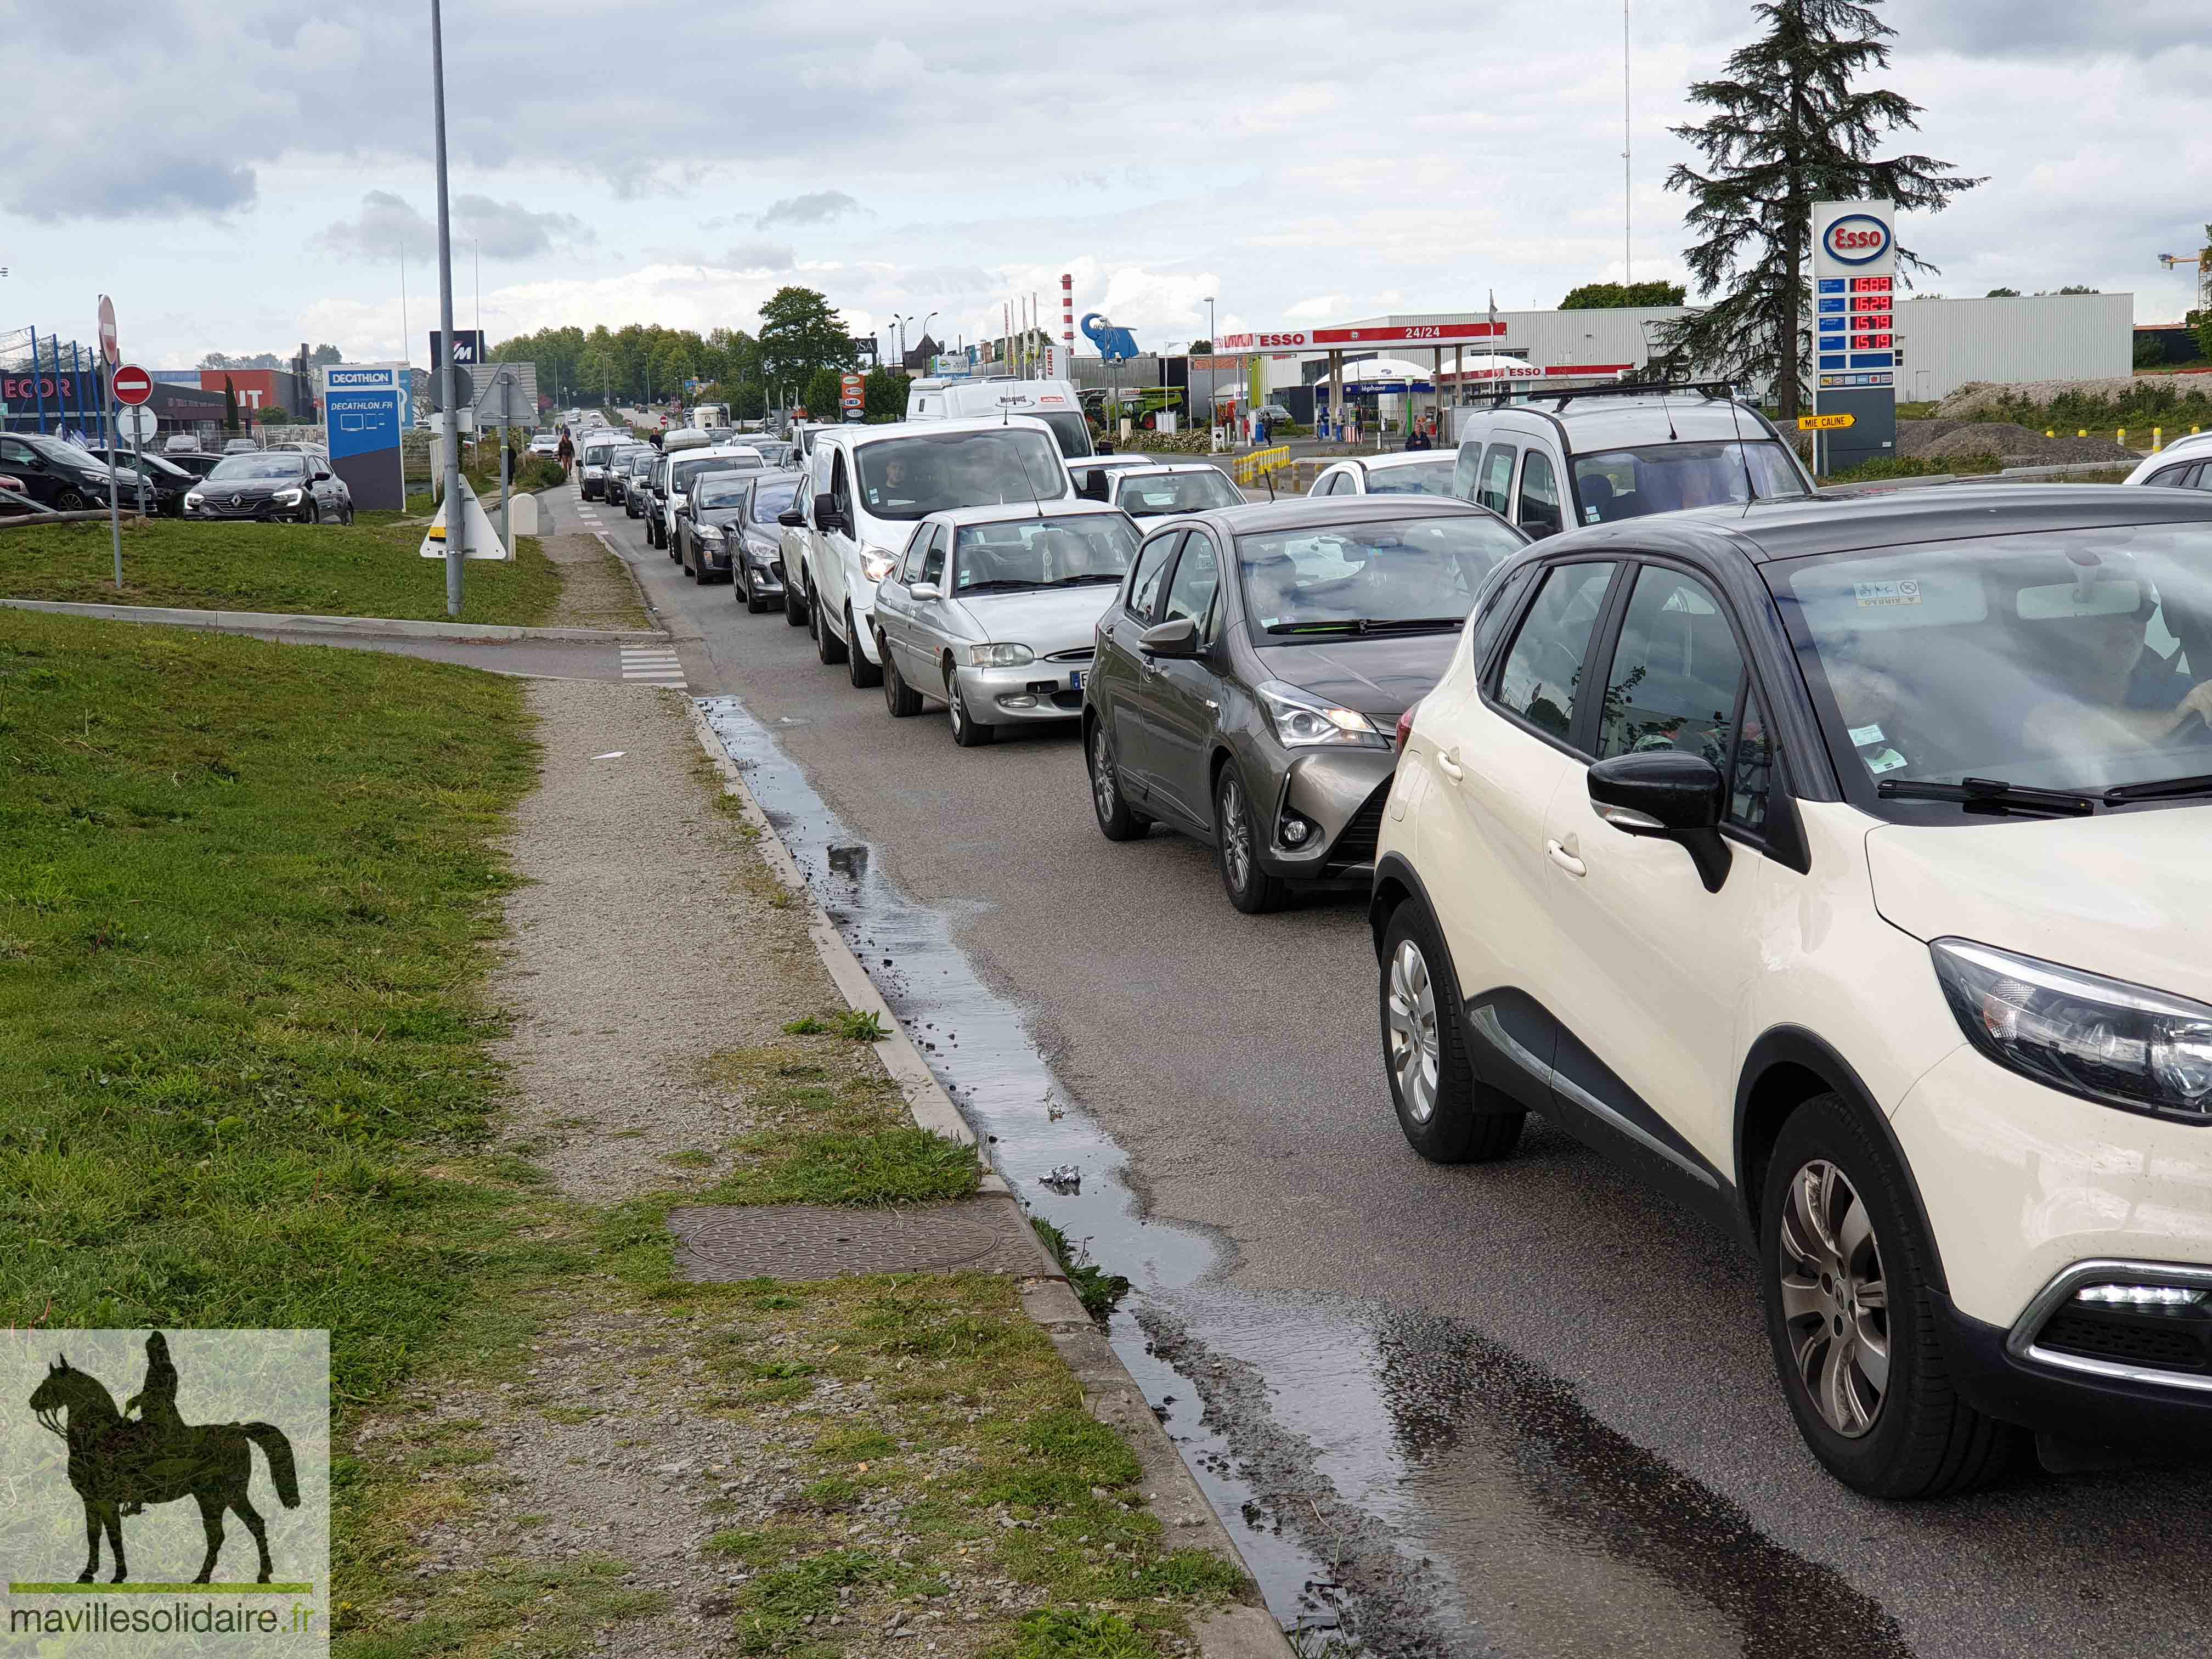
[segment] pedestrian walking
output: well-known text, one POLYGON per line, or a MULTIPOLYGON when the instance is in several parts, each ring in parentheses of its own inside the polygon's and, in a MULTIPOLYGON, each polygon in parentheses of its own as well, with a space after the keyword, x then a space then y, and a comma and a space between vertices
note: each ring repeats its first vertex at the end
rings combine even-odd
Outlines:
POLYGON ((574 449, 571 440, 564 427, 556 452, 556 459, 561 468, 564 481, 568 478, 574 454, 574 449))

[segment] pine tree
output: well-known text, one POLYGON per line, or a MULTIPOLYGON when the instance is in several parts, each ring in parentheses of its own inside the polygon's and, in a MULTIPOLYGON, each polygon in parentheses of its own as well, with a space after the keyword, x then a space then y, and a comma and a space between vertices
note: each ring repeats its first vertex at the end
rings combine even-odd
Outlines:
MULTIPOLYGON (((1985 180, 1957 176, 1954 165, 1912 153, 1875 160, 1872 153, 1886 134, 1915 129, 1920 107, 1893 91, 1855 89, 1857 76, 1888 64, 1890 29, 1875 14, 1875 0, 1762 0, 1753 9, 1766 27, 1761 39, 1731 55, 1726 78, 1694 83, 1688 97, 1716 112, 1705 124, 1674 129, 1704 158, 1707 171, 1677 163, 1665 182, 1692 198, 1686 222, 1703 239, 1684 254, 1703 295, 1723 296, 1702 310, 1660 328, 1655 367, 1668 373, 1689 367, 1771 383, 1781 416, 1795 417, 1803 395, 1808 354, 1807 274, 1814 202, 1887 198, 1901 210, 1939 210, 1954 196, 1985 180)), ((1896 253, 1900 270, 1935 269, 1900 246, 1896 253)))
POLYGON ((225 375, 223 385, 225 405, 224 428, 227 432, 236 433, 240 428, 240 406, 234 383, 230 376, 225 375))

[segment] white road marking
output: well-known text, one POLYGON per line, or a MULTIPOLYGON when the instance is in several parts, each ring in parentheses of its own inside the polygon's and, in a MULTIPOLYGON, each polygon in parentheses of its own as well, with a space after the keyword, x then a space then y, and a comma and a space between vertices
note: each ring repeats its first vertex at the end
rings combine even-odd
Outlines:
POLYGON ((686 677, 677 654, 672 648, 653 647, 619 647, 622 678, 626 682, 666 685, 680 689, 687 685, 686 677))

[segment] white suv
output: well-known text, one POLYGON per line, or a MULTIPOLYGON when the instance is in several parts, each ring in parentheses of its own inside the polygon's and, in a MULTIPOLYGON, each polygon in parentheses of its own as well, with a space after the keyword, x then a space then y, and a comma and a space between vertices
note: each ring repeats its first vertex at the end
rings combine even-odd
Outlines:
POLYGON ((1833 1474, 1868 1494, 1915 1498, 1966 1488, 1998 1471, 2027 1427, 2079 1441, 2212 1444, 2212 971, 2203 920, 2212 908, 2212 497, 2176 491, 1983 487, 1855 501, 1792 501, 1642 519, 1543 540, 1491 574, 1444 678, 1408 717, 1380 836, 1372 912, 1388 1084, 1407 1141, 1438 1163, 1505 1157, 1533 1109, 1719 1219, 1753 1251, 1775 1358, 1803 1437, 1833 1474))

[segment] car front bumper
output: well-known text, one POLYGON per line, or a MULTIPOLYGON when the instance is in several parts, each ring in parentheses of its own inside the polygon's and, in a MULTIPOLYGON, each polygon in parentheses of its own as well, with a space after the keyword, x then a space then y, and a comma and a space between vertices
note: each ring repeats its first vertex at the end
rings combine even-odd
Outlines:
POLYGON ((269 522, 306 521, 312 510, 312 503, 304 501, 297 506, 281 506, 272 502, 245 503, 236 507, 204 505, 183 508, 182 518, 194 521, 269 522))
POLYGON ((1344 747, 1285 750, 1269 743, 1253 745, 1263 752, 1246 756, 1267 769, 1247 771, 1248 785, 1259 796, 1264 775, 1273 787, 1265 798, 1269 816, 1261 862, 1270 873, 1290 879, 1332 880, 1358 878, 1370 872, 1396 757, 1395 750, 1344 747), (1292 841, 1290 832, 1300 823, 1306 827, 1303 840, 1292 841))
POLYGON ((970 716, 980 724, 997 726, 1073 720, 1081 717, 1085 693, 1072 678, 1079 672, 1087 677, 1091 664, 1040 660, 1018 666, 997 667, 955 666, 954 677, 970 716))
POLYGON ((754 590, 762 594, 781 594, 785 588, 780 556, 764 560, 749 556, 747 559, 748 583, 754 590))
POLYGON ((708 542, 695 535, 691 539, 695 558, 700 568, 707 572, 728 574, 732 568, 730 550, 726 542, 720 544, 708 542))

